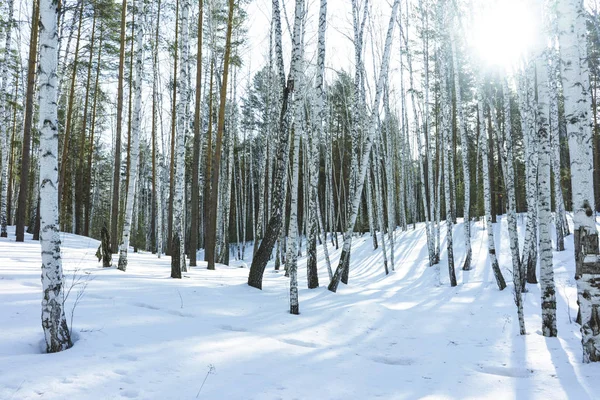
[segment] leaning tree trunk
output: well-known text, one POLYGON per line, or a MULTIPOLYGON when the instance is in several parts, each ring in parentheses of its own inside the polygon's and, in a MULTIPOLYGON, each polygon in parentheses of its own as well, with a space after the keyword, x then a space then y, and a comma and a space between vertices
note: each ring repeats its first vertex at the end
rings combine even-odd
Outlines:
POLYGON ((42 273, 41 277, 43 290, 42 311, 42 324, 48 353, 58 352, 70 348, 72 343, 64 312, 64 296, 62 263, 60 245, 60 235, 58 227, 58 198, 57 194, 58 174, 58 151, 57 68, 57 2, 53 0, 41 0, 39 6, 41 19, 40 24, 40 40, 41 44, 39 70, 40 90, 39 96, 40 146, 40 177, 39 181, 41 230, 40 235, 42 262, 42 273))
MULTIPOLYGON (((280 234, 283 222, 283 210, 285 203, 286 181, 289 150, 289 125, 288 104, 289 96, 293 95, 294 85, 294 77, 290 74, 286 85, 283 61, 281 30, 281 20, 278 0, 273 0, 273 6, 272 10, 274 23, 276 56, 280 87, 282 87, 283 91, 279 121, 279 139, 276 154, 275 165, 273 169, 273 176, 271 208, 271 214, 262 240, 258 249, 254 254, 249 274, 248 285, 262 290, 262 280, 265 268, 272 254, 273 248, 280 234)), ((291 70, 294 71, 294 65, 291 65, 291 70)))
POLYGON ((383 86, 387 79, 394 25, 399 5, 399 0, 394 0, 386 37, 381 68, 378 77, 372 112, 367 122, 367 130, 366 141, 363 146, 360 163, 359 165, 352 165, 350 169, 359 169, 355 172, 357 176, 356 190, 352 190, 350 194, 351 198, 349 216, 344 234, 344 241, 339 263, 332 279, 328 287, 329 291, 336 292, 343 273, 349 271, 349 262, 352 237, 358 213, 370 157, 371 149, 373 142, 376 128, 377 118, 383 90, 383 86))
POLYGON ((564 104, 570 159, 573 211, 574 237, 574 253, 576 265, 576 275, 581 317, 581 327, 583 351, 583 359, 584 363, 600 361, 600 333, 598 329, 598 300, 600 293, 596 286, 590 285, 592 274, 584 274, 582 270, 583 262, 581 235, 582 233, 595 242, 593 247, 598 248, 598 240, 594 214, 593 172, 592 139, 590 111, 590 90, 589 69, 587 56, 586 23, 586 12, 582 0, 559 0, 557 9, 559 18, 559 40, 561 55, 561 76, 563 85, 564 104))
POLYGON ((13 147, 7 143, 8 131, 9 113, 7 109, 9 98, 9 88, 8 84, 9 79, 8 68, 12 42, 11 37, 14 0, 8 0, 8 11, 6 29, 6 40, 4 50, 4 58, 0 74, 0 79, 1 83, 0 90, 0 142, 2 157, 0 161, 1 165, 0 186, 0 237, 7 237, 7 206, 8 184, 8 173, 9 153, 13 147))
POLYGON ((140 0, 134 7, 136 15, 136 25, 134 29, 136 33, 136 51, 135 72, 136 74, 132 89, 134 92, 134 107, 131 134, 131 147, 129 153, 129 174, 123 230, 123 236, 119 254, 118 269, 122 271, 126 271, 128 261, 127 256, 131 233, 131 226, 133 214, 135 193, 138 173, 139 155, 139 142, 141 119, 141 88, 143 68, 143 24, 139 20, 145 13, 143 3, 140 8, 140 0))

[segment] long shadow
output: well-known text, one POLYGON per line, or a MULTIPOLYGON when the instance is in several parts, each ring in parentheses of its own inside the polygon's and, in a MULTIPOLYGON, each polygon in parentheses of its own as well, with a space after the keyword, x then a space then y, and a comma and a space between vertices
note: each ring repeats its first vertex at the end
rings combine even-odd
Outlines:
POLYGON ((561 341, 557 338, 551 338, 545 337, 545 342, 551 357, 554 366, 556 370, 556 376, 560 381, 569 399, 578 399, 582 400, 589 399, 598 398, 598 395, 594 397, 584 386, 581 381, 579 376, 570 361, 567 353, 563 347, 561 341))

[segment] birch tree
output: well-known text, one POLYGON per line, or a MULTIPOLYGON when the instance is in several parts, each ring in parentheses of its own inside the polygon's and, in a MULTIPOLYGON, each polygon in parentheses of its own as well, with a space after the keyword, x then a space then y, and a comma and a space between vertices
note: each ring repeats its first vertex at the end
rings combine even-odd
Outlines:
POLYGON ((122 271, 126 271, 128 261, 127 256, 130 241, 134 203, 136 192, 139 158, 139 142, 141 122, 141 108, 143 61, 143 24, 140 20, 146 14, 142 0, 137 0, 134 4, 134 11, 137 15, 135 19, 135 24, 134 28, 135 32, 136 49, 135 60, 135 77, 132 88, 134 95, 134 105, 131 135, 131 148, 129 154, 129 175, 126 202, 123 230, 121 246, 119 252, 118 269, 122 271))
POLYGON ((385 41, 382 62, 378 76, 375 95, 372 110, 367 122, 365 142, 362 147, 360 163, 358 159, 351 165, 351 169, 357 176, 355 187, 350 189, 351 205, 344 235, 344 242, 338 266, 328 287, 329 290, 335 292, 338 286, 344 272, 348 273, 349 267, 352 236, 358 213, 370 157, 371 149, 373 143, 384 84, 387 80, 394 25, 399 6, 399 0, 395 0, 393 4, 385 41))
POLYGON ((460 74, 456 48, 456 36, 452 32, 451 39, 451 45, 453 68, 454 87, 457 121, 458 129, 460 133, 464 188, 464 206, 463 210, 464 224, 465 258, 462 270, 471 270, 471 261, 472 255, 470 233, 470 175, 468 155, 469 144, 465 124, 460 81, 460 74))
POLYGON ((8 68, 12 45, 12 41, 11 37, 13 22, 13 10, 14 0, 9 0, 7 5, 8 11, 5 36, 4 57, 0 71, 0 144, 2 157, 0 161, 1 165, 0 178, 0 237, 7 237, 7 215, 8 175, 9 153, 11 147, 8 146, 8 129, 9 113, 7 109, 10 88, 8 84, 9 78, 8 68))
POLYGON ((552 245, 550 233, 551 218, 551 199, 550 159, 549 114, 549 98, 547 56, 546 44, 543 37, 538 39, 541 49, 540 53, 536 58, 537 89, 538 93, 537 126, 537 131, 539 147, 539 188, 538 203, 539 225, 540 273, 541 304, 542 312, 542 332, 545 337, 557 337, 556 316, 556 298, 554 280, 552 245))
POLYGON ((57 47, 58 43, 57 26, 57 2, 53 0, 40 0, 40 52, 39 73, 40 91, 39 96, 40 166, 39 188, 40 192, 40 213, 41 225, 40 236, 42 263, 42 273, 41 277, 43 290, 42 311, 42 326, 48 353, 58 352, 70 348, 72 344, 71 336, 67 326, 64 310, 64 294, 60 235, 58 227, 58 194, 57 190, 58 178, 58 149, 57 70, 57 47))
POLYGON ((597 248, 597 230, 594 217, 593 166, 590 108, 590 92, 589 69, 587 56, 586 25, 586 12, 582 0, 558 0, 557 8, 561 65, 561 73, 570 160, 573 209, 574 241, 578 295, 582 325, 583 362, 600 361, 600 335, 594 325, 597 318, 597 311, 589 300, 591 294, 597 291, 589 282, 582 278, 582 267, 580 235, 584 234, 595 239, 597 248))
MULTIPOLYGON (((491 190, 489 168, 488 147, 485 142, 481 147, 483 174, 484 203, 485 215, 485 223, 488 239, 488 255, 494 276, 499 289, 503 290, 506 286, 504 278, 500 269, 496 253, 493 228, 492 224, 491 197, 491 190)), ((481 130, 480 135, 481 140, 485 140, 488 136, 484 113, 485 105, 483 98, 483 82, 480 82, 478 92, 477 90, 478 113, 479 125, 481 130)))

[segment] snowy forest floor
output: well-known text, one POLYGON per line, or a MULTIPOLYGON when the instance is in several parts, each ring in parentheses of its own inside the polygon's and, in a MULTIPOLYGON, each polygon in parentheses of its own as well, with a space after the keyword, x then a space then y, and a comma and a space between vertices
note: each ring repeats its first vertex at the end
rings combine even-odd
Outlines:
MULTIPOLYGON (((565 241, 566 251, 554 254, 559 338, 544 338, 541 334, 539 285, 530 285, 524 296, 527 336, 519 336, 513 296, 508 235, 504 218, 495 225, 497 252, 509 288, 499 292, 487 259, 487 236, 482 222, 473 222, 473 271, 461 271, 464 254, 462 222, 454 227, 458 287, 449 287, 445 249, 440 264, 442 285, 438 287, 435 267, 428 267, 424 224, 396 234, 396 272, 384 275, 381 248, 373 250, 370 234, 354 239, 349 286, 341 284, 337 294, 327 291, 328 278, 322 251, 319 245, 319 289, 306 290, 306 258, 299 258, 300 316, 288 314, 288 279, 268 265, 261 292, 246 285, 248 270, 245 263, 233 260, 230 267, 218 265, 216 271, 208 271, 202 261, 179 281, 170 278, 170 258, 130 252, 127 272, 102 268, 94 256, 99 241, 70 234, 62 234, 66 289, 72 288, 65 306, 69 322, 75 305, 72 329, 77 341, 72 349, 58 354, 42 354, 40 259, 40 246, 27 235, 25 243, 14 243, 14 229, 0 241, 0 399, 195 399, 211 399, 513 399, 597 399, 600 392, 600 364, 582 364, 579 326, 573 322, 577 313, 572 234, 565 241)), ((330 245, 334 269, 341 254, 330 245)), ((524 221, 519 217, 522 240, 524 221)), ((246 249, 248 265, 252 253, 246 249)))

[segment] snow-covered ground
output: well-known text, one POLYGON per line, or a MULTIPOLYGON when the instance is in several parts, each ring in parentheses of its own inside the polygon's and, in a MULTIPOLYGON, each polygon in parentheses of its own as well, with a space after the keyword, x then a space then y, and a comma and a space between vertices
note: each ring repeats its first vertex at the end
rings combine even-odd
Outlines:
MULTIPOLYGON (((268 265, 262 292, 246 285, 248 270, 241 261, 208 272, 203 262, 179 280, 170 279, 170 258, 131 252, 127 273, 101 267, 94 255, 98 241, 64 233, 63 250, 66 287, 73 286, 66 303, 68 321, 76 303, 72 328, 77 341, 72 349, 58 354, 42 354, 40 259, 40 246, 27 235, 25 243, 14 243, 14 230, 0 240, 0 399, 260 399, 516 399, 600 399, 600 364, 582 364, 579 328, 575 323, 576 307, 572 236, 566 239, 566 252, 554 253, 559 338, 544 338, 541 334, 539 287, 530 285, 525 297, 527 336, 519 336, 513 297, 507 232, 504 220, 495 226, 499 260, 509 287, 499 292, 487 260, 487 237, 482 222, 472 224, 474 271, 460 271, 464 250, 459 246, 455 247, 458 287, 449 288, 445 250, 440 264, 442 285, 438 286, 435 268, 428 267, 424 224, 397 234, 396 271, 385 277, 381 249, 373 251, 370 235, 354 239, 349 286, 341 284, 337 294, 327 291, 328 278, 323 259, 319 259, 320 289, 306 290, 306 258, 299 258, 300 316, 288 314, 288 279, 268 265)), ((460 223, 455 228, 455 243, 461 243, 463 229, 460 223)), ((334 268, 340 253, 330 246, 334 268)))

